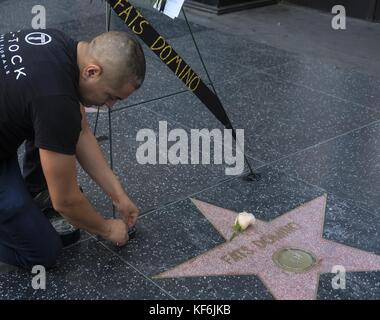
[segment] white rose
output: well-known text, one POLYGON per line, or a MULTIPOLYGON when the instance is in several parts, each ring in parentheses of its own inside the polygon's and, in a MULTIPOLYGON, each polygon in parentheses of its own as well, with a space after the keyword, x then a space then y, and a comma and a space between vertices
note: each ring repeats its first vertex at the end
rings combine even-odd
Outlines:
POLYGON ((234 228, 236 226, 237 231, 242 231, 248 228, 248 226, 253 225, 256 221, 256 220, 253 214, 249 213, 244 211, 244 212, 239 213, 235 220, 234 224, 234 228))
POLYGON ((234 222, 233 229, 233 233, 230 239, 230 241, 240 232, 244 231, 245 230, 251 225, 255 224, 256 220, 253 214, 249 213, 244 211, 244 212, 239 213, 234 222))

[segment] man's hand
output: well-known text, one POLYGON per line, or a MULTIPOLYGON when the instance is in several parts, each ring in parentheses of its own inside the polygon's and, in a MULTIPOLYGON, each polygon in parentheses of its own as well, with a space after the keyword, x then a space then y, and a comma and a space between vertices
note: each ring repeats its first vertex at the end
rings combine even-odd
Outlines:
MULTIPOLYGON (((40 157, 42 166, 47 183, 50 195, 54 209, 64 216, 73 226, 104 237, 111 235, 113 238, 116 233, 117 240, 125 241, 123 233, 116 232, 98 212, 93 207, 86 198, 83 193, 81 193, 77 184, 76 173, 76 162, 74 156, 57 153, 40 148, 40 157)), ((125 224, 120 220, 124 227, 126 229, 125 224)))
POLYGON ((87 122, 84 107, 81 107, 82 117, 82 131, 77 145, 76 154, 78 160, 83 168, 90 176, 103 190, 112 200, 115 206, 119 212, 122 220, 130 227, 135 226, 139 212, 139 211, 134 203, 129 198, 125 192, 119 181, 107 163, 104 157, 96 139, 93 134, 87 122))
POLYGON ((103 235, 105 239, 112 242, 118 246, 122 246, 126 244, 129 239, 128 232, 128 228, 124 221, 120 219, 108 219, 110 220, 106 220, 108 231, 106 235, 103 235))
POLYGON ((122 196, 119 196, 117 201, 114 201, 114 204, 118 211, 119 211, 121 218, 128 227, 132 227, 136 224, 139 212, 139 210, 133 202, 127 195, 125 192, 122 196))

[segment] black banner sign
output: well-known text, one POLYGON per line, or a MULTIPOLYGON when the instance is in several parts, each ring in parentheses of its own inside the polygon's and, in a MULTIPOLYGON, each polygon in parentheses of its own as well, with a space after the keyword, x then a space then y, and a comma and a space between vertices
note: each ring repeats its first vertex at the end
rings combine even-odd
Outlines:
POLYGON ((151 25, 133 5, 126 0, 106 0, 115 12, 134 33, 160 58, 162 62, 166 64, 185 85, 188 89, 194 93, 226 128, 232 129, 231 123, 219 99, 205 84, 201 79, 184 60, 176 52, 173 48, 151 25))

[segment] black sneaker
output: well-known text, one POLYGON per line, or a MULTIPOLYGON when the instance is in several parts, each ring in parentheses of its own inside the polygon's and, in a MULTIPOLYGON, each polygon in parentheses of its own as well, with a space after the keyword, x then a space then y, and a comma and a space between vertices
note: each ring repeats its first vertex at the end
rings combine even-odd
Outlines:
MULTIPOLYGON (((59 235, 61 239, 63 247, 66 247, 75 243, 79 241, 81 236, 80 229, 78 229, 73 226, 53 208, 52 204, 48 190, 44 190, 36 195, 33 200, 46 216, 59 235)), ((80 190, 83 194, 83 188, 79 187, 80 190)))
POLYGON ((61 239, 63 247, 66 247, 75 243, 79 241, 81 237, 81 234, 80 229, 78 229, 72 225, 64 218, 57 212, 53 209, 46 209, 45 213, 49 218, 50 223, 51 223, 54 228, 59 235, 61 239))
POLYGON ((34 201, 41 210, 43 211, 47 209, 53 208, 52 204, 48 190, 44 190, 39 193, 33 198, 34 201))

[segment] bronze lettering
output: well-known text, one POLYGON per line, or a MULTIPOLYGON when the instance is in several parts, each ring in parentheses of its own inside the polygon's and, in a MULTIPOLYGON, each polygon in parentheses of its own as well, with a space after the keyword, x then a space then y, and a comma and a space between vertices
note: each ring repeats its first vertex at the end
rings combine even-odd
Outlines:
POLYGON ((160 54, 160 59, 161 57, 162 61, 165 61, 170 55, 172 51, 172 47, 169 45, 167 45, 167 46, 163 48, 160 54), (163 56, 163 54, 167 49, 169 50, 168 54, 165 56, 163 56))
POLYGON ((145 20, 142 20, 139 24, 140 30, 138 31, 137 32, 134 25, 132 29, 136 34, 142 34, 144 30, 143 27, 144 23, 145 24, 149 25, 149 22, 145 20))
POLYGON ((118 0, 118 2, 114 5, 113 9, 114 9, 120 5, 121 7, 125 7, 124 6, 123 2, 122 4, 123 0, 118 0))
POLYGON ((159 36, 155 41, 150 47, 151 50, 155 51, 160 50, 165 46, 166 42, 162 37, 163 36, 159 36), (155 47, 160 40, 163 41, 163 42, 162 46, 158 47, 155 47))
POLYGON ((123 14, 125 15, 124 22, 127 23, 127 21, 131 12, 133 8, 133 7, 131 4, 128 8, 120 12, 118 15, 120 18, 123 14))

